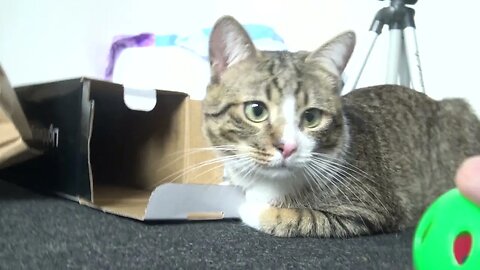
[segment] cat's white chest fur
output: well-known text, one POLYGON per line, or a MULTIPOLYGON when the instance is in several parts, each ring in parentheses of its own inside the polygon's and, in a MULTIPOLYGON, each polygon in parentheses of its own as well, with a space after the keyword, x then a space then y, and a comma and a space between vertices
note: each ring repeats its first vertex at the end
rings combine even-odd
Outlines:
POLYGON ((294 193, 307 181, 298 175, 289 173, 281 173, 277 172, 256 174, 250 176, 238 175, 235 172, 237 168, 227 165, 226 169, 229 180, 232 184, 240 186, 245 190, 245 196, 246 202, 274 205, 281 202, 287 195, 294 193))
POLYGON ((245 198, 247 202, 274 204, 279 201, 283 197, 289 193, 290 193, 290 189, 287 188, 281 185, 274 186, 273 184, 267 183, 259 183, 257 184, 253 184, 252 186, 245 190, 245 198))

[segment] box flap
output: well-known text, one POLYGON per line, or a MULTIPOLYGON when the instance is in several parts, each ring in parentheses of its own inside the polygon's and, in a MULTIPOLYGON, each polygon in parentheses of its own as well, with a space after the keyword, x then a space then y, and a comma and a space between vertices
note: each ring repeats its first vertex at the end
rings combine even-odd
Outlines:
POLYGON ((145 213, 151 192, 150 191, 138 189, 130 187, 126 187, 110 185, 95 185, 95 203, 89 202, 91 201, 80 200, 80 203, 99 209, 103 211, 126 217, 142 220, 144 219, 145 213))
POLYGON ((0 168, 5 168, 13 164, 18 163, 38 155, 42 152, 40 151, 29 147, 27 142, 32 140, 32 133, 25 115, 14 91, 11 87, 7 77, 1 66, 0 67, 0 168))
POLYGON ((12 121, 19 133, 24 140, 28 141, 32 139, 32 132, 29 126, 27 119, 17 98, 16 95, 9 82, 6 75, 1 66, 0 67, 0 105, 6 114, 8 118, 12 121))
POLYGON ((95 190, 96 198, 94 205, 90 201, 79 200, 80 203, 99 209, 103 211, 126 217, 142 220, 206 220, 239 218, 238 207, 244 200, 244 196, 241 188, 233 186, 221 185, 191 184, 180 184, 171 183, 158 186, 152 193, 146 190, 135 189, 130 187, 108 186, 96 186, 95 190))
POLYGON ((171 219, 183 219, 198 220, 232 218, 239 218, 238 209, 239 205, 243 202, 244 196, 241 188, 227 185, 182 184, 177 184, 172 183, 162 185, 156 188, 152 194, 149 201, 144 220, 171 219))

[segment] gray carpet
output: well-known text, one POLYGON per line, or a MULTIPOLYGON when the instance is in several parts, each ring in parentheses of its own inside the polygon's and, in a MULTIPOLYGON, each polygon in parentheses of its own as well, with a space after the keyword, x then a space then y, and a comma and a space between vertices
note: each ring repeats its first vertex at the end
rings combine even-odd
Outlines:
POLYGON ((147 224, 108 214, 56 197, 36 194, 0 180, 0 269, 202 269, 206 268, 237 269, 255 268, 266 269, 411 269, 411 243, 413 230, 395 234, 380 235, 347 239, 318 239, 298 238, 288 239, 271 237, 253 230, 236 221, 188 222, 161 222, 147 224))

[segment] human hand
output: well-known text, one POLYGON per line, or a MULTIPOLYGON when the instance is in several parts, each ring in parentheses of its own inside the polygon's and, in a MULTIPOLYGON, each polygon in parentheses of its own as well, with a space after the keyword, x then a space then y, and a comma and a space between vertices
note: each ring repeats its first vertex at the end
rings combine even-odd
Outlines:
POLYGON ((462 163, 457 172, 455 179, 456 184, 458 188, 463 195, 479 205, 480 205, 480 155, 466 159, 463 163, 462 163))

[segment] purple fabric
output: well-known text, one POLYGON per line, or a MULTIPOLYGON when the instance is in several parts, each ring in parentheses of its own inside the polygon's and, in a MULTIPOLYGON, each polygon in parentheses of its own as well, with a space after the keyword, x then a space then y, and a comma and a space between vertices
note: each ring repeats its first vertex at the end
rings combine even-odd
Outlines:
POLYGON ((111 80, 112 78, 115 63, 119 56, 122 51, 127 48, 134 47, 144 47, 153 45, 155 42, 155 35, 150 33, 143 33, 138 35, 130 36, 120 36, 115 38, 111 46, 108 58, 108 62, 107 67, 105 71, 105 80, 111 80))

